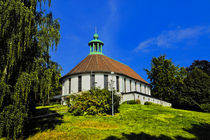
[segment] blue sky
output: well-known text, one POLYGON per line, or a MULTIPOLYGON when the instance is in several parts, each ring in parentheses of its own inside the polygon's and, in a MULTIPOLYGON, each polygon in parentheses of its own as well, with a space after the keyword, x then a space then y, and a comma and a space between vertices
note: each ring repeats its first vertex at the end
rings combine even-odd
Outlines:
POLYGON ((68 72, 89 54, 89 49, 88 42, 92 40, 95 28, 96 27, 99 35, 99 39, 104 42, 103 53, 108 56, 125 64, 128 65, 148 82, 147 75, 144 69, 149 69, 151 65, 151 61, 152 57, 157 57, 162 54, 166 54, 167 58, 172 60, 174 64, 182 66, 188 66, 195 60, 210 60, 210 0, 204 0, 200 1, 198 0, 52 0, 50 9, 53 13, 55 18, 58 18, 61 26, 61 37, 57 52, 51 52, 52 59, 60 64, 63 67, 62 76, 68 72))

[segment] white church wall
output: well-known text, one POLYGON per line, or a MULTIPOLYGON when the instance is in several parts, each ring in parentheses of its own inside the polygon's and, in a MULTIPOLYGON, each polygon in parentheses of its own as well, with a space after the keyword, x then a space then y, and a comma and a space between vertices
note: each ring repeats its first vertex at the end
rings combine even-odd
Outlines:
POLYGON ((145 89, 144 93, 147 94, 147 85, 145 83, 144 87, 144 91, 145 89))
POLYGON ((72 85, 71 86, 72 93, 77 93, 78 91, 78 75, 73 75, 71 78, 72 85))
POLYGON ((142 83, 141 86, 142 87, 141 92, 145 94, 145 84, 142 83))
POLYGON ((128 85, 129 85, 128 82, 128 78, 127 77, 123 77, 125 78, 124 83, 124 91, 127 92, 128 92, 128 88, 129 90, 128 85))
POLYGON ((66 81, 64 79, 63 84, 63 95, 65 95, 65 87, 66 89, 65 83, 66 81))
POLYGON ((62 82, 62 95, 64 95, 64 89, 65 85, 64 87, 64 82, 62 82))
POLYGON ((142 83, 140 82, 139 84, 140 88, 140 92, 142 93, 142 83))
POLYGON ((86 91, 90 89, 90 74, 83 74, 82 77, 82 91, 86 91))
POLYGON ((133 94, 124 94, 122 98, 122 102, 129 101, 130 100, 134 100, 134 98, 133 94))
POLYGON ((124 82, 124 78, 126 77, 122 76, 121 77, 121 89, 122 91, 120 92, 125 92, 124 82))
POLYGON ((146 94, 149 95, 150 95, 150 87, 148 85, 146 86, 147 88, 146 94))
POLYGON ((63 86, 64 84, 64 91, 63 95, 68 95, 69 93, 68 94, 69 90, 69 86, 68 88, 69 81, 67 77, 64 81, 63 86))
POLYGON ((112 74, 108 74, 108 87, 110 91, 111 89, 111 80, 113 80, 113 88, 116 89, 116 74, 110 75, 112 74))
MULTIPOLYGON (((113 74, 115 75, 108 74, 108 86, 111 91, 110 83, 111 85, 112 75, 113 77, 113 82, 114 80, 113 86, 115 90, 116 88, 116 76, 119 76, 119 92, 125 92, 124 85, 124 78, 126 78, 126 92, 136 91, 149 95, 151 95, 151 91, 149 86, 143 83, 133 79, 129 78, 125 76, 119 75, 113 74), (130 85, 130 81, 131 79, 131 83, 130 85), (135 87, 135 83, 136 81, 136 85, 135 87), (131 89, 130 87, 131 84, 131 89)), ((62 95, 68 95, 69 93, 69 78, 71 78, 71 93, 75 93, 78 92, 78 76, 80 75, 73 75, 73 76, 65 78, 63 81, 64 81, 62 85, 62 95)), ((90 74, 88 73, 86 74, 82 74, 82 91, 86 91, 90 89, 90 74)), ((95 77, 96 87, 100 87, 102 90, 104 87, 104 75, 108 73, 95 73, 95 77)))
POLYGON ((96 87, 98 87, 102 89, 104 88, 104 75, 106 74, 102 73, 96 73, 95 76, 96 87))
POLYGON ((126 78, 126 92, 130 92, 130 79, 126 78))
MULTIPOLYGON (((121 95, 120 92, 123 92, 124 92, 124 78, 126 78, 126 92, 130 92, 130 79, 131 81, 131 91, 135 91, 135 81, 136 83, 136 89, 138 92, 145 93, 149 95, 151 95, 151 91, 149 86, 145 84, 127 77, 119 75, 114 74, 113 77, 114 84, 113 85, 114 89, 116 89, 116 76, 119 76, 119 90, 120 90, 119 94, 121 95), (141 87, 140 89, 140 85, 141 83, 141 87), (146 90, 145 88, 146 86, 146 90)), ((171 106, 171 104, 167 102, 151 97, 146 96, 136 93, 133 93, 129 94, 123 94, 121 99, 121 103, 125 101, 134 100, 139 99, 143 105, 146 101, 147 101, 151 102, 165 106, 171 106)), ((77 93, 78 91, 78 76, 80 75, 74 75, 72 76, 67 78, 62 81, 64 81, 62 84, 62 95, 68 95, 69 93, 69 78, 71 78, 71 89, 72 93, 77 93)), ((88 74, 82 74, 82 91, 86 91, 90 89, 90 74, 86 73, 88 74)), ((105 73, 95 73, 95 81, 97 82, 96 86, 102 88, 104 88, 104 74, 107 74, 105 73)), ((112 75, 110 74, 108 74, 108 84, 110 91, 111 89, 110 84, 112 79, 112 75)))
POLYGON ((143 93, 146 94, 146 86, 147 85, 143 84, 143 93))
POLYGON ((123 86, 124 88, 123 83, 123 77, 121 76, 119 76, 119 92, 124 92, 124 89, 123 86))
POLYGON ((139 93, 140 91, 140 82, 136 82, 136 89, 139 93))
POLYGON ((149 95, 150 95, 150 88, 147 84, 147 90, 146 94, 149 95))
POLYGON ((131 80, 131 91, 135 91, 135 84, 134 80, 131 80))
POLYGON ((147 94, 147 85, 145 85, 145 94, 147 94))
POLYGON ((147 94, 151 95, 151 90, 149 86, 149 93, 147 94))
POLYGON ((155 98, 142 95, 135 93, 132 93, 128 94, 124 94, 121 99, 122 99, 121 103, 125 102, 126 101, 135 100, 139 99, 142 105, 143 104, 146 102, 150 102, 158 104, 165 106, 166 106, 170 107, 171 105, 171 103, 166 102, 155 98))

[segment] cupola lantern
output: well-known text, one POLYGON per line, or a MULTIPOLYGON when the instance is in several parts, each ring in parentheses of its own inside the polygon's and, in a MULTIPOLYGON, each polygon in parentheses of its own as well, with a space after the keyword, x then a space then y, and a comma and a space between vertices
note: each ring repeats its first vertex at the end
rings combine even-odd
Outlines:
POLYGON ((100 40, 98 40, 99 37, 97 33, 95 33, 93 37, 94 39, 95 40, 91 40, 88 44, 90 47, 90 51, 89 55, 95 54, 99 54, 103 55, 102 50, 104 43, 100 40))

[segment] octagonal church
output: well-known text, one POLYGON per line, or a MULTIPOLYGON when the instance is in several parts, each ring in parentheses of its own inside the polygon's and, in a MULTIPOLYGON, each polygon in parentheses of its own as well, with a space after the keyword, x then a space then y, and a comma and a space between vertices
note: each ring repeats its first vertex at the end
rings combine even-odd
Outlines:
POLYGON ((85 58, 69 72, 61 78, 62 86, 62 103, 66 105, 65 98, 71 94, 89 90, 95 87, 101 88, 101 89, 105 88, 111 91, 111 86, 121 98, 121 103, 125 101, 134 100, 139 99, 143 105, 146 101, 167 106, 171 106, 171 104, 167 102, 157 99, 151 96, 150 84, 146 82, 143 78, 128 66, 111 58, 104 55, 103 50, 104 43, 100 40, 98 35, 96 32, 94 35, 94 39, 89 42, 90 51, 89 55, 85 58))

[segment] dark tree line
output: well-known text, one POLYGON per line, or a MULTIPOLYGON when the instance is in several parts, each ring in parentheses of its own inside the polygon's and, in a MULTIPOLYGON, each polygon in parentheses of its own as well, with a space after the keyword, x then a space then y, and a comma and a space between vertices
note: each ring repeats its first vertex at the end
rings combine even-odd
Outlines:
MULTIPOLYGON (((44 7, 45 0, 0 0, 0 137, 17 138, 23 132, 27 119, 32 115, 35 108, 35 104, 40 101, 44 104, 48 102, 51 95, 58 94, 60 85, 59 82, 61 68, 57 63, 50 60, 49 50, 55 48, 56 50, 60 37, 60 32, 59 34, 60 26, 57 19, 53 19, 52 13, 46 13, 44 7)), ((50 5, 50 0, 48 2, 50 5)))
POLYGON ((183 67, 175 66, 172 62, 172 61, 165 58, 165 55, 161 56, 157 57, 159 58, 152 58, 151 69, 151 70, 146 69, 149 78, 151 82, 152 95, 163 100, 167 101, 172 103, 173 107, 193 110, 210 112, 210 62, 209 62, 205 60, 195 60, 190 66, 185 68, 183 67))

